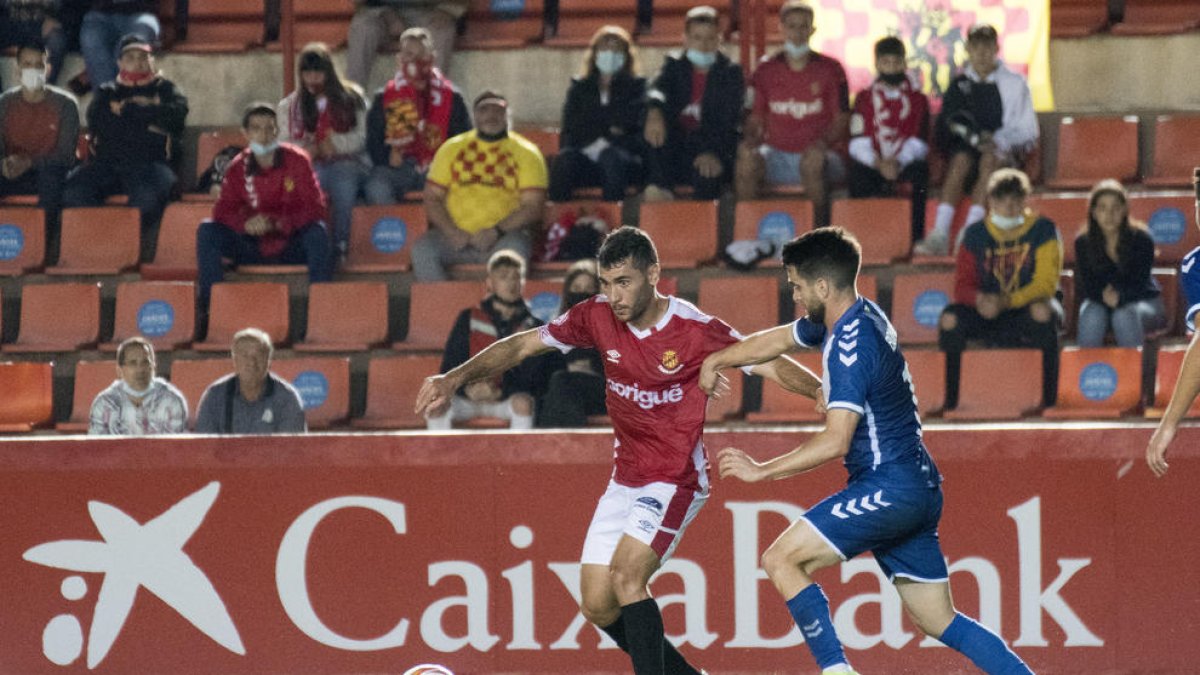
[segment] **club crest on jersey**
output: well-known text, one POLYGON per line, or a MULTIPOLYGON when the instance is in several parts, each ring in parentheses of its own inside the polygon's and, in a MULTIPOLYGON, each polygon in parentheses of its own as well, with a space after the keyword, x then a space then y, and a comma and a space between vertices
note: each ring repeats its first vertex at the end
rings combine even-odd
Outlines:
POLYGON ((673 350, 666 350, 661 357, 661 362, 658 368, 661 372, 669 375, 677 373, 684 365, 679 362, 677 352, 673 350))

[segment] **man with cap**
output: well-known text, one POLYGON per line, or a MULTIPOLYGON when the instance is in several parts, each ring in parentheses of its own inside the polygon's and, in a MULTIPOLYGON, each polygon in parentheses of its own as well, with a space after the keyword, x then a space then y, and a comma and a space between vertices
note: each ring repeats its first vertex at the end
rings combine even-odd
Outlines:
POLYGON ((141 220, 143 262, 152 259, 160 220, 176 180, 172 167, 184 128, 189 106, 186 97, 156 70, 152 45, 138 35, 126 35, 120 42, 119 72, 115 80, 103 83, 97 90, 87 112, 87 125, 92 136, 94 158, 90 163, 75 170, 68 178, 63 200, 65 207, 101 206, 109 195, 128 194, 129 205, 139 209, 141 220))
POLYGON ((512 249, 528 260, 531 252, 530 226, 541 220, 548 179, 544 157, 531 141, 509 130, 508 102, 501 94, 486 90, 476 98, 473 106, 475 129, 449 139, 436 151, 427 176, 424 201, 430 230, 415 243, 412 254, 414 272, 418 282, 446 280, 446 265, 469 263, 485 263, 496 250, 512 249))

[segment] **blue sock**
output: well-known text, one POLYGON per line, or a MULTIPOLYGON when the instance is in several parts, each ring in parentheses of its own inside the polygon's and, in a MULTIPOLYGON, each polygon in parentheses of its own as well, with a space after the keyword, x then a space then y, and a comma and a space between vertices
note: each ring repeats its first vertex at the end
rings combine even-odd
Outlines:
POLYGON ((960 613, 956 613, 956 616, 941 636, 940 641, 968 657, 977 667, 990 675, 1034 675, 1028 667, 1005 643, 1003 639, 982 625, 960 613))
POLYGON ((786 602, 795 623, 800 629, 810 650, 818 664, 823 669, 835 665, 848 663, 841 644, 834 630, 827 598, 818 584, 813 583, 786 602))

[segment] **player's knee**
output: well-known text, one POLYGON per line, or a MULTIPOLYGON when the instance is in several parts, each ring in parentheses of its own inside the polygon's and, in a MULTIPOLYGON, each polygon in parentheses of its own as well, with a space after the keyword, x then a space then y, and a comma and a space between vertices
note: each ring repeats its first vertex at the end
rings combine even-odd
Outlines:
POLYGON ((1052 312, 1048 303, 1044 302, 1037 302, 1030 305, 1029 310, 1031 318, 1038 323, 1049 323, 1052 318, 1052 312))
POLYGON ((801 561, 797 559, 796 551, 792 548, 781 546, 777 541, 767 548, 760 558, 761 567, 772 579, 780 574, 798 567, 801 561))
POLYGON ((955 330, 958 324, 957 320, 957 316, 949 312, 945 312, 941 314, 939 321, 940 330, 947 332, 955 330))
POLYGON ((823 151, 810 149, 802 154, 800 169, 806 174, 818 175, 823 174, 826 161, 825 155, 823 151))
POLYGON ((646 580, 636 569, 626 565, 615 564, 610 569, 610 578, 614 592, 621 604, 627 604, 630 600, 638 597, 645 592, 646 580))
POLYGON ((607 626, 618 620, 620 613, 620 608, 609 602, 585 596, 580 605, 581 612, 585 618, 594 625, 601 627, 607 626))
POLYGON ((521 393, 511 395, 510 404, 512 411, 515 415, 526 416, 532 416, 534 409, 534 401, 532 397, 527 394, 521 393))

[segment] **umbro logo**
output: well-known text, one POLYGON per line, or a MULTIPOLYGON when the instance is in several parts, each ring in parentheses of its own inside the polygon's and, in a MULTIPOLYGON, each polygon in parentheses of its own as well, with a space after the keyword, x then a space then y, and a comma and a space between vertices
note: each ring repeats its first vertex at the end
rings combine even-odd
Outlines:
POLYGON ((611 363, 617 364, 622 356, 619 351, 615 350, 608 350, 606 353, 606 360, 611 363))

